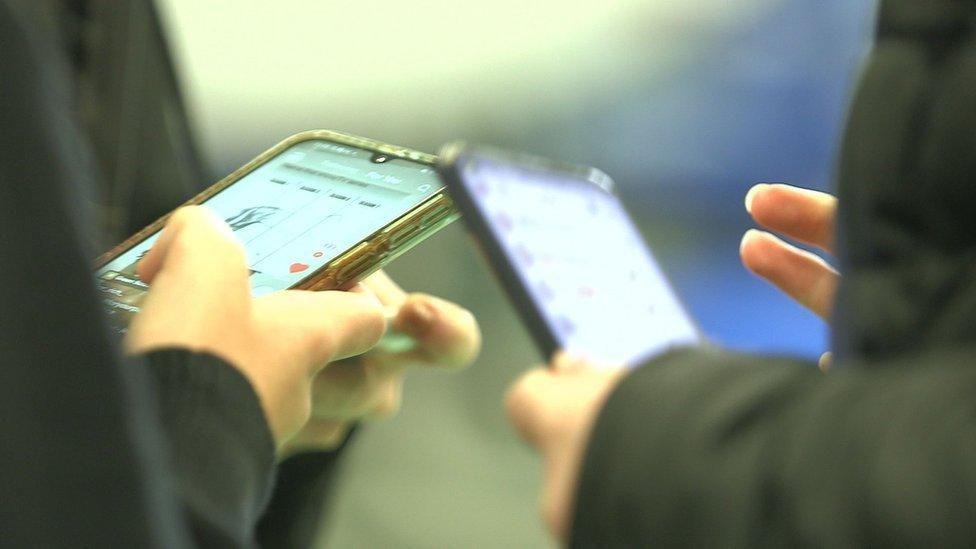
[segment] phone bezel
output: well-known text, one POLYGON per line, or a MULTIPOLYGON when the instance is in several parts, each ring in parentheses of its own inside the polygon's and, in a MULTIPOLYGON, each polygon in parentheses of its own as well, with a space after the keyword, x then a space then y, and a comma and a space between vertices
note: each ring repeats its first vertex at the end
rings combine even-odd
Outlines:
MULTIPOLYGON (((566 166, 550 163, 540 158, 481 147, 476 148, 461 142, 454 142, 446 145, 438 152, 437 168, 456 206, 464 218, 465 224, 473 235, 491 269, 499 279, 511 304, 518 311, 532 338, 547 360, 561 347, 558 338, 552 331, 501 245, 475 203, 463 181, 462 171, 472 155, 495 157, 506 163, 525 161, 540 167, 551 167, 561 172, 566 166)), ((590 172, 571 167, 573 173, 589 179, 590 172)), ((596 182, 610 181, 608 177, 590 179, 596 182)))
MULTIPOLYGON (((452 200, 446 192, 446 187, 442 186, 435 194, 371 234, 307 276, 289 289, 326 290, 346 288, 384 266, 459 217, 452 200), (408 238, 398 238, 408 233, 408 238)), ((287 149, 304 141, 321 140, 383 154, 436 168, 436 156, 431 154, 331 130, 311 130, 292 135, 273 146, 216 183, 185 202, 181 206, 198 205, 224 190, 287 149)), ((97 258, 93 268, 99 269, 137 244, 163 228, 172 211, 158 219, 97 258)))
MULTIPOLYGON (((505 164, 547 171, 590 182, 607 193, 613 195, 614 183, 608 175, 595 168, 564 163, 522 153, 512 152, 485 146, 475 146, 460 141, 447 144, 438 153, 437 168, 457 208, 464 218, 465 223, 486 258, 490 268, 499 279, 511 304, 517 310, 533 339, 547 360, 561 347, 557 336, 550 328, 541 310, 524 284, 489 224, 482 215, 463 180, 462 173, 468 161, 474 157, 484 158, 505 164)), ((699 326, 689 314, 685 305, 679 300, 679 304, 693 326, 699 343, 706 343, 699 326)))

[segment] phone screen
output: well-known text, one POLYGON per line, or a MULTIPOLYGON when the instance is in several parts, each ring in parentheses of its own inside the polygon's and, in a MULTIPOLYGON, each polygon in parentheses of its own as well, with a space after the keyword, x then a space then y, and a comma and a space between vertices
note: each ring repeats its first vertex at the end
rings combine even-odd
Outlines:
MULTIPOLYGON (((322 140, 308 140, 295 144, 203 203, 227 222, 246 249, 252 293, 257 296, 295 286, 323 266, 373 233, 394 221, 443 188, 433 168, 421 163, 389 156, 380 164, 375 152, 322 140)), ((148 287, 138 279, 135 266, 160 236, 157 231, 96 270, 97 281, 113 325, 123 331, 139 307, 148 287)))
POLYGON ((698 330, 676 297, 654 257, 617 197, 582 176, 476 158, 462 164, 460 181, 491 234, 496 249, 503 254, 558 347, 603 364, 633 366, 669 348, 699 342, 698 330))

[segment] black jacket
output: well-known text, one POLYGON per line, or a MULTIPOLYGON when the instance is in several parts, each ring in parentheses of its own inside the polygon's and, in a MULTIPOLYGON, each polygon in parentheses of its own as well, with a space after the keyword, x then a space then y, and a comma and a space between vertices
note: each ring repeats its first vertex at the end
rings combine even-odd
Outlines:
POLYGON ((267 545, 302 546, 311 541, 335 458, 330 454, 305 455, 282 465, 274 494, 275 457, 272 440, 256 394, 236 369, 214 357, 174 349, 123 361, 108 334, 95 292, 90 267, 97 226, 109 229, 108 243, 170 209, 207 184, 200 171, 152 2, 0 0, 0 259, 0 408, 3 414, 0 449, 0 545, 17 547, 100 546, 134 547, 247 546, 258 537, 267 545), (92 213, 88 203, 103 205, 92 213))
POLYGON ((574 515, 572 544, 583 547, 626 547, 647 545, 744 546, 976 546, 976 185, 976 2, 970 0, 882 1, 877 42, 851 111, 839 172, 840 262, 844 277, 836 306, 832 342, 840 363, 829 376, 796 361, 695 351, 677 352, 649 363, 623 380, 602 410, 589 445, 574 515))

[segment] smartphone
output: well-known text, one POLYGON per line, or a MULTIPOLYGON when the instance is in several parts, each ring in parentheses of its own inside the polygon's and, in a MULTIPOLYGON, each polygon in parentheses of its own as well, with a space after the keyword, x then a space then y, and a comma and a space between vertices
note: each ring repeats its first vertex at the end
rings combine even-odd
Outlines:
MULTIPOLYGON (((286 139, 187 202, 210 208, 226 221, 246 249, 252 294, 257 296, 284 289, 328 290, 346 288, 383 266, 459 217, 435 170, 433 155, 332 131, 319 130, 301 133, 286 139)), ((167 219, 163 217, 97 259, 95 276, 112 324, 123 333, 149 288, 136 274, 136 265, 157 239, 167 219)))
POLYGON ((442 148, 438 169, 454 201, 534 339, 546 357, 560 348, 602 365, 633 367, 670 348, 697 344, 702 340, 698 329, 675 294, 645 241, 613 190, 612 180, 597 169, 562 164, 526 155, 455 143, 442 148))

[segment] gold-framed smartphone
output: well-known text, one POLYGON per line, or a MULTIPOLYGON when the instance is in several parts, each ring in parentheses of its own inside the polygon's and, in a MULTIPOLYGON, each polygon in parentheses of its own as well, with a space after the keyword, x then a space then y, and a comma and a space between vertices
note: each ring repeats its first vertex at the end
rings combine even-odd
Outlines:
MULTIPOLYGON (((318 130, 300 133, 284 140, 183 204, 208 206, 225 220, 246 249, 252 292, 256 296, 284 289, 326 290, 346 288, 382 267, 459 217, 436 172, 434 155, 334 131, 318 130)), ((113 327, 124 332, 149 288, 137 276, 136 265, 158 237, 169 215, 157 220, 95 260, 95 276, 113 327)))

